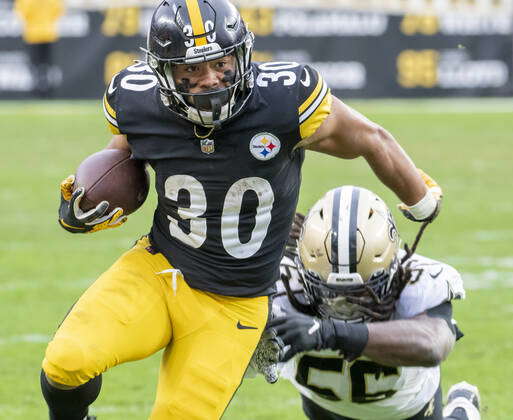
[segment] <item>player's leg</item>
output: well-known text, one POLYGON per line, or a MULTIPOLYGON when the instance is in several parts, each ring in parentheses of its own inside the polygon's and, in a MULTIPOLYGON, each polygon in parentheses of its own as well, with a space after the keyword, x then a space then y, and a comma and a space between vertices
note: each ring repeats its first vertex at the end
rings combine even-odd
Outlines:
POLYGON ((460 383, 453 385, 448 392, 447 403, 443 411, 444 417, 445 420, 480 420, 480 398, 478 388, 466 382, 460 382, 460 383))
POLYGON ((220 418, 240 384, 255 348, 265 327, 269 310, 269 297, 245 298, 225 297, 203 292, 189 288, 180 275, 175 295, 170 296, 170 304, 173 328, 173 341, 166 349, 163 356, 155 405, 151 416, 151 420, 216 420, 220 418))
POLYGON ((416 415, 409 418, 406 420, 443 420, 442 410, 443 406, 442 397, 442 390, 440 385, 434 395, 416 415))
POLYGON ((311 420, 355 420, 350 418, 334 413, 323 408, 318 405, 308 398, 301 394, 302 401, 302 405, 303 411, 307 418, 311 420))
MULTIPOLYGON (((329 411, 321 407, 305 396, 301 395, 303 411, 309 420, 353 420, 352 418, 346 417, 329 411)), ((435 394, 416 415, 408 418, 407 420, 442 420, 442 394, 440 386, 435 394)))
POLYGON ((166 299, 171 290, 168 280, 156 273, 171 267, 161 254, 153 255, 145 249, 149 244, 147 239, 142 239, 136 246, 126 253, 85 292, 74 306, 61 325, 46 350, 41 381, 43 394, 50 408, 50 419, 55 420, 82 420, 89 406, 98 395, 101 382, 99 375, 111 367, 124 362, 144 358, 164 347, 169 343, 172 333, 166 299))

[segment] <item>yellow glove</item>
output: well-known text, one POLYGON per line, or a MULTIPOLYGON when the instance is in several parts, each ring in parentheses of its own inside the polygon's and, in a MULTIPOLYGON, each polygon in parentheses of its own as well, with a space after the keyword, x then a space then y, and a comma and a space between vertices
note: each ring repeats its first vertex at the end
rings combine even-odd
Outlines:
POLYGON ((423 171, 418 169, 420 175, 428 189, 427 193, 419 202, 412 206, 408 206, 401 202, 398 207, 405 217, 413 221, 423 222, 426 221, 432 221, 438 214, 440 210, 443 195, 441 187, 436 182, 436 181, 423 171))
POLYGON ((66 230, 72 233, 92 233, 101 230, 118 227, 127 221, 127 217, 123 215, 123 210, 119 206, 106 215, 109 204, 107 201, 103 201, 94 208, 86 212, 80 210, 80 202, 85 193, 85 188, 80 188, 73 192, 73 186, 75 179, 74 175, 70 175, 60 183, 61 201, 59 209, 59 224, 66 230))

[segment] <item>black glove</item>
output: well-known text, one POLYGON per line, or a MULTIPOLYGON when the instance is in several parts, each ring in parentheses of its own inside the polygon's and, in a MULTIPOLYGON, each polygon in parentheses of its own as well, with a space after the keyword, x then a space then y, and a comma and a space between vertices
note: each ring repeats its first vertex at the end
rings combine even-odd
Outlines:
POLYGON ((268 328, 274 329, 278 340, 284 347, 291 346, 282 354, 281 361, 286 362, 298 353, 315 350, 318 351, 324 349, 337 350, 344 354, 346 359, 353 360, 361 355, 368 340, 368 330, 366 325, 361 323, 350 324, 340 320, 326 319, 321 319, 296 312, 286 312, 285 316, 273 319, 269 324, 268 328))
POLYGON ((107 214, 105 214, 109 205, 108 201, 103 201, 94 208, 84 213, 80 208, 80 202, 85 192, 84 188, 80 188, 73 192, 74 175, 70 175, 66 179, 62 181, 60 186, 61 192, 61 200, 59 210, 59 224, 66 230, 72 233, 88 233, 110 228, 118 227, 126 221, 126 216, 123 216, 123 210, 119 207, 107 214))

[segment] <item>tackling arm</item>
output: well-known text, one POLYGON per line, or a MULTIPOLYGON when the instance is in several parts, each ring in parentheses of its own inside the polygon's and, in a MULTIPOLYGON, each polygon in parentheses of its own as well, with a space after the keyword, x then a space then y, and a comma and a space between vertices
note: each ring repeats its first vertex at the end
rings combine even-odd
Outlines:
MULTIPOLYGON (((351 108, 335 97, 333 99, 331 113, 313 135, 303 141, 299 144, 307 149, 342 158, 350 159, 363 156, 379 179, 397 195, 406 204, 405 209, 413 209, 413 220, 425 220, 430 216, 434 215, 439 197, 432 198, 428 190, 429 185, 415 166, 412 161, 390 133, 355 110, 351 108), (419 211, 414 207, 421 204, 419 211)), ((430 177, 430 182, 434 182, 430 177)))
POLYGON ((373 323, 368 324, 369 337, 363 355, 380 364, 391 366, 419 366, 430 367, 439 365, 449 354, 455 342, 455 337, 448 325, 442 318, 432 317, 424 313, 411 319, 373 323))
POLYGON ((331 349, 340 351, 350 361, 363 355, 378 363, 393 366, 435 366, 441 363, 447 356, 451 350, 455 340, 454 328, 451 323, 452 309, 449 301, 408 320, 387 321, 372 323, 351 323, 330 318, 321 319, 297 312, 289 312, 285 311, 285 315, 274 319, 268 324, 286 349, 281 356, 281 361, 287 361, 298 353, 313 350, 331 349))

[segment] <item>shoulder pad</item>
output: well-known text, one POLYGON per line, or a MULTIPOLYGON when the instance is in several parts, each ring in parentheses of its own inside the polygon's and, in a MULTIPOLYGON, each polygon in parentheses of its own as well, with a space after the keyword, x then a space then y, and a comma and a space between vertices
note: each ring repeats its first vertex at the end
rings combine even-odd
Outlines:
POLYGON ((306 65, 302 67, 298 87, 298 109, 301 139, 309 138, 319 127, 329 114, 331 110, 332 99, 329 87, 320 74, 310 66, 306 65))
POLYGON ((120 73, 116 73, 112 78, 107 88, 103 97, 103 110, 107 123, 109 130, 114 134, 121 134, 119 129, 119 125, 117 119, 117 115, 116 108, 117 110, 116 92, 120 73))
POLYGON ((412 275, 409 282, 403 290, 396 305, 396 318, 410 318, 437 306, 445 302, 455 299, 465 299, 465 292, 461 276, 457 270, 447 264, 415 254, 405 263, 405 267, 411 271, 412 275))
POLYGON ((148 66, 143 62, 139 62, 122 70, 113 76, 105 92, 103 99, 103 109, 110 131, 114 134, 125 134, 120 126, 120 121, 119 108, 120 98, 124 92, 140 92, 149 90, 156 86, 158 82, 156 77, 148 66))
POLYGON ((255 82, 258 88, 266 90, 266 88, 276 89, 280 87, 287 90, 289 94, 293 95, 294 106, 296 106, 301 139, 311 136, 329 114, 331 110, 331 96, 330 91, 326 83, 318 71, 307 65, 303 65, 295 62, 268 62, 256 64, 257 69, 255 82))

